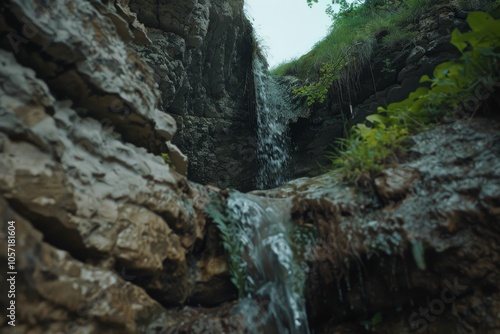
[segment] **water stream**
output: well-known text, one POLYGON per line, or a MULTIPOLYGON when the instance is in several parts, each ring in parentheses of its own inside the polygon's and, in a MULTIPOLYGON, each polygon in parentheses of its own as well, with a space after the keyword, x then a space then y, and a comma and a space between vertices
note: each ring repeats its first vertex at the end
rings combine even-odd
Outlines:
POLYGON ((303 291, 307 268, 303 260, 298 258, 291 240, 294 230, 290 219, 291 199, 278 199, 264 198, 232 191, 228 199, 223 213, 213 217, 217 224, 222 227, 224 242, 230 257, 230 266, 233 272, 233 281, 237 286, 240 292, 238 311, 246 318, 246 326, 252 333, 277 334, 309 334, 303 291))
MULTIPOLYGON (((250 333, 261 334, 309 334, 303 291, 307 270, 304 258, 305 248, 300 248, 308 245, 308 234, 303 232, 291 223, 291 200, 267 198, 231 191, 226 202, 215 200, 208 212, 220 229, 227 256, 233 283, 237 286, 240 296, 237 308, 238 313, 244 318, 245 326, 250 333), (295 244, 291 241, 298 236, 301 242, 295 244)), ((290 177, 289 168, 290 140, 288 130, 288 120, 292 111, 291 104, 284 89, 268 74, 267 67, 259 57, 254 57, 253 65, 257 121, 257 154, 259 170, 256 180, 256 189, 269 189, 285 183, 290 177)))
POLYGON ((256 182, 256 189, 266 189, 273 188, 282 184, 289 180, 290 176, 289 167, 291 141, 288 132, 288 120, 292 107, 287 94, 282 86, 281 86, 270 76, 264 63, 256 56, 253 61, 254 84, 255 88, 257 121, 257 153, 259 165, 259 170, 256 182))

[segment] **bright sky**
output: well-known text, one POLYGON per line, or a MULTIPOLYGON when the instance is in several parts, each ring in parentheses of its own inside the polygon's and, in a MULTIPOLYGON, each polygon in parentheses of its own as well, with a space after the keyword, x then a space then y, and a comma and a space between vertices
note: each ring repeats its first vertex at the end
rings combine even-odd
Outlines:
POLYGON ((256 31, 262 42, 261 45, 265 48, 270 69, 283 62, 302 55, 306 53, 319 41, 326 35, 331 24, 331 19, 325 12, 326 6, 332 1, 326 0, 321 0, 309 8, 306 0, 245 0, 245 7, 249 17, 256 31))

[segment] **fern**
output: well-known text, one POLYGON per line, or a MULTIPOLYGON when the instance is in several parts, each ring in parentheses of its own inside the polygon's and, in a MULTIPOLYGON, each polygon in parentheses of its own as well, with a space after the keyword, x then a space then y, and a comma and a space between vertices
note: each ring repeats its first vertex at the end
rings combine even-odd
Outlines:
POLYGON ((237 229, 236 224, 231 223, 230 216, 223 205, 218 201, 212 200, 209 204, 206 209, 207 214, 211 217, 213 221, 219 230, 225 252, 228 265, 228 270, 231 277, 231 282, 237 287, 239 294, 239 298, 243 297, 246 290, 246 282, 247 270, 246 265, 242 258, 244 252, 243 245, 237 237, 237 229))

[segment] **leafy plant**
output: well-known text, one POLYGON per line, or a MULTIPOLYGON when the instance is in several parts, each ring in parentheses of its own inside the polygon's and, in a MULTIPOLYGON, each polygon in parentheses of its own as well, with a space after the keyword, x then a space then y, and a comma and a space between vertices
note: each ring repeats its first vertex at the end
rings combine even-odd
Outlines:
POLYGON ((316 102, 323 103, 327 95, 328 91, 332 85, 333 81, 340 77, 339 73, 343 66, 348 65, 347 61, 342 59, 343 61, 336 64, 328 63, 323 66, 320 70, 322 74, 319 79, 318 82, 306 85, 302 87, 293 90, 292 93, 295 94, 305 96, 307 97, 307 104, 310 106, 316 102))
POLYGON ((353 127, 349 137, 340 141, 340 149, 332 158, 334 170, 348 180, 355 181, 373 177, 389 164, 397 162, 397 156, 406 149, 403 144, 405 139, 410 135, 418 131, 425 129, 436 122, 447 112, 470 109, 465 103, 471 100, 478 102, 474 112, 479 108, 481 100, 477 95, 478 87, 493 93, 495 84, 500 77, 500 20, 495 20, 488 14, 483 12, 471 12, 466 19, 472 31, 461 33, 456 29, 452 32, 451 41, 463 55, 458 59, 442 63, 436 66, 433 72, 433 79, 426 75, 421 78, 421 83, 430 83, 430 87, 421 87, 410 94, 408 98, 400 102, 392 103, 386 108, 378 107, 378 113, 367 117, 371 125, 359 124, 353 127))
POLYGON ((381 323, 382 323, 383 317, 382 319, 382 314, 381 312, 377 312, 371 319, 363 321, 362 320, 360 324, 362 325, 366 328, 370 329, 376 326, 381 323))
POLYGON ((240 298, 243 297, 246 291, 246 282, 247 272, 246 264, 242 257, 244 252, 244 244, 236 237, 238 234, 238 225, 230 220, 231 217, 225 206, 219 201, 212 199, 206 209, 207 214, 210 216, 217 227, 220 233, 228 264, 228 270, 231 276, 231 282, 237 287, 240 298))

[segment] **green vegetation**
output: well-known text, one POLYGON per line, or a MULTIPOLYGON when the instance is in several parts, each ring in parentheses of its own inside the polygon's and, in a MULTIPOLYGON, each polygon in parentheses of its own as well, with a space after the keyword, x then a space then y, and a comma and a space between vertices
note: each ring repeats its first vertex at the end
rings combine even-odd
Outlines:
POLYGON ((432 79, 428 76, 423 76, 420 81, 430 83, 430 87, 422 87, 411 93, 408 98, 400 102, 390 104, 386 109, 379 107, 378 113, 366 118, 372 125, 359 124, 353 127, 349 137, 340 141, 340 149, 332 158, 335 172, 340 173, 345 179, 357 182, 370 180, 386 166, 396 162, 405 148, 405 140, 408 136, 433 124, 446 114, 452 112, 469 112, 474 116, 498 85, 500 74, 500 22, 485 12, 471 12, 466 19, 472 31, 461 34, 457 29, 452 33, 451 42, 462 54, 460 58, 439 64, 434 70, 432 79))
POLYGON ((279 66, 270 72, 274 75, 294 75, 310 83, 294 91, 295 94, 306 96, 308 105, 324 102, 329 90, 334 88, 334 82, 352 92, 358 80, 361 70, 369 61, 374 51, 378 34, 384 33, 382 46, 390 47, 402 42, 407 42, 416 36, 416 33, 408 30, 408 23, 412 22, 418 14, 422 10, 429 4, 429 0, 389 1, 359 1, 349 4, 345 1, 339 1, 342 6, 339 14, 330 9, 329 13, 334 21, 328 36, 314 46, 313 50, 300 58, 279 66))
POLYGON ((231 282, 238 288, 239 298, 243 297, 248 292, 247 281, 247 272, 246 263, 243 259, 244 249, 244 244, 238 237, 239 233, 240 223, 232 219, 231 213, 228 208, 224 206, 222 202, 213 198, 206 209, 206 213, 212 218, 220 233, 228 265, 228 270, 231 276, 231 282))
POLYGON ((376 327, 377 325, 382 323, 383 317, 382 318, 382 314, 380 311, 376 313, 371 319, 362 321, 361 322, 360 324, 369 329, 376 327))
POLYGON ((165 162, 167 164, 172 168, 175 170, 176 168, 174 164, 172 162, 168 153, 161 153, 161 156, 165 162))

